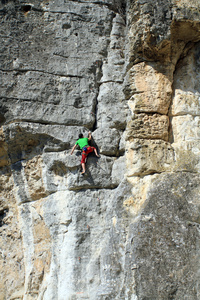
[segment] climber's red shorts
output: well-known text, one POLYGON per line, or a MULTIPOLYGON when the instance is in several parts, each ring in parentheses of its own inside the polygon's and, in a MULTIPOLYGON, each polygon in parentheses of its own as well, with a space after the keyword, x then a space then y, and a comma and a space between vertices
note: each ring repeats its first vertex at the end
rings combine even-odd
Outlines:
POLYGON ((87 157, 88 154, 94 151, 95 148, 91 146, 87 147, 87 150, 82 152, 82 156, 81 165, 83 162, 84 164, 87 157))

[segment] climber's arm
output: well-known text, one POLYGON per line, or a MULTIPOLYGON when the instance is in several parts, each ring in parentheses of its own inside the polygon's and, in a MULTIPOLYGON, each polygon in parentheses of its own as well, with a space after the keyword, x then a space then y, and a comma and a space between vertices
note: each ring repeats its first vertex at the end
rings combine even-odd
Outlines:
POLYGON ((75 144, 72 149, 71 154, 72 155, 77 145, 75 144))
POLYGON ((91 132, 89 130, 88 135, 88 139, 90 142, 92 135, 91 137, 91 132))

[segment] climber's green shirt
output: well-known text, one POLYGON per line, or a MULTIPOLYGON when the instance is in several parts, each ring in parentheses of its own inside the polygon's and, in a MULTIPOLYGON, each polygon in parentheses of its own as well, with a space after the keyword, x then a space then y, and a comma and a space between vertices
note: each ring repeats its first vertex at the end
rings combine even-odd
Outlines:
POLYGON ((79 145, 81 149, 85 146, 88 146, 88 138, 81 138, 77 140, 76 145, 79 145))

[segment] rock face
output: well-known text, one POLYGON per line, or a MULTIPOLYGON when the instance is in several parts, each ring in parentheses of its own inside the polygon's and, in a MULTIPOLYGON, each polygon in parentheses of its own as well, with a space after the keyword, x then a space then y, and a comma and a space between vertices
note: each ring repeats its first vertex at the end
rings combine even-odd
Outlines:
POLYGON ((181 299, 196 300, 200 298, 199 282, 200 256, 199 240, 200 208, 199 194, 200 166, 200 87, 199 83, 200 71, 200 1, 149 0, 125 1, 121 0, 89 1, 52 0, 41 1, 2 0, 0 4, 1 24, 1 68, 0 137, 0 263, 1 269, 0 300, 69 300, 74 299, 107 300, 181 299), (100 160, 92 154, 88 157, 85 176, 80 175, 81 151, 77 150, 70 156, 71 150, 81 132, 86 136, 90 129, 93 137, 91 143, 101 155, 100 160))

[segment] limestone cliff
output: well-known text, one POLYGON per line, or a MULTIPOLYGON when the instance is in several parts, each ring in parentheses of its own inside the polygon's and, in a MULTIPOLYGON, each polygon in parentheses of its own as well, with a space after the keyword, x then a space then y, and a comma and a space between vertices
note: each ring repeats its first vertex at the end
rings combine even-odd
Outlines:
POLYGON ((31 0, 27 2, 20 0, 0 0, 1 28, 1 44, 0 161, 0 263, 1 269, 0 300, 74 300, 78 299, 103 300, 161 300, 176 299, 196 300, 200 298, 199 282, 200 258, 199 236, 200 212, 199 188, 200 170, 200 83, 200 4, 198 0, 96 0, 92 1, 82 0, 31 0), (85 135, 92 130, 92 145, 96 146, 101 156, 99 160, 93 154, 88 157, 86 175, 80 175, 80 151, 69 154, 81 131, 85 135))

